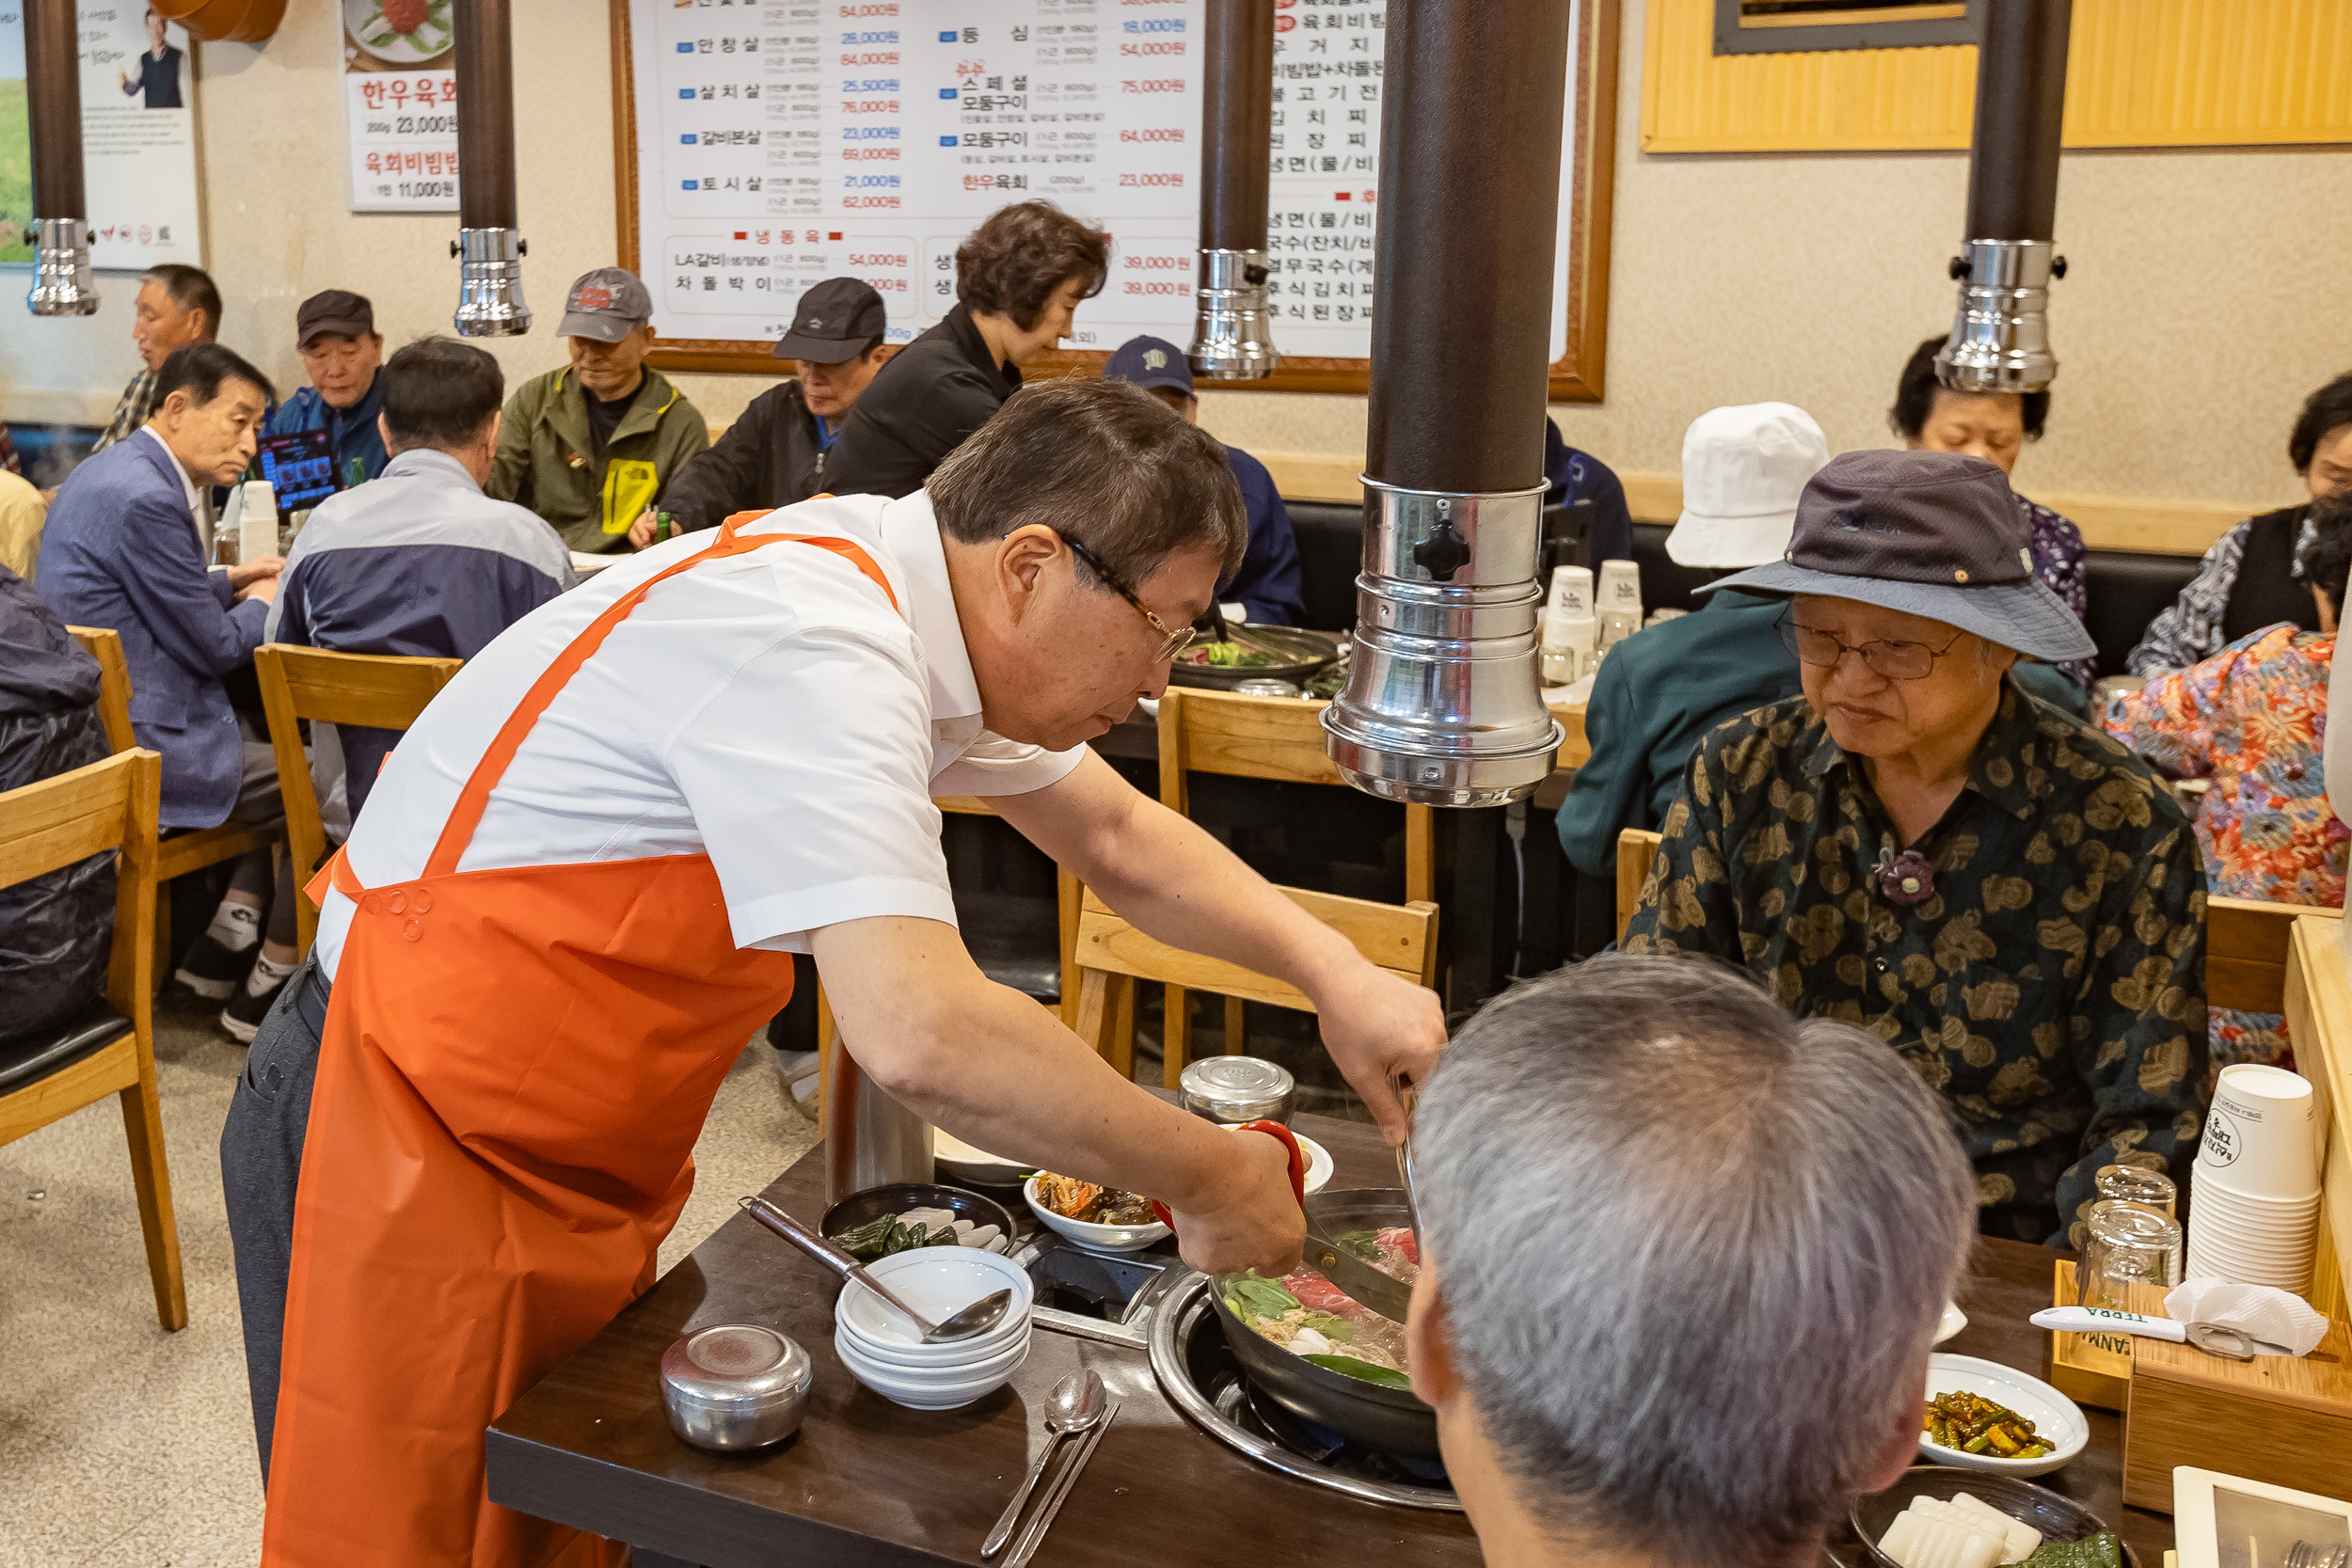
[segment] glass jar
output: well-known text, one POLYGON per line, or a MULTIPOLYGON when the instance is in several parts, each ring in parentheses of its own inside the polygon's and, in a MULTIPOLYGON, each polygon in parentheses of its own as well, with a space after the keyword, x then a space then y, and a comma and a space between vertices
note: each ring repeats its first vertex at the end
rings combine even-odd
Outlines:
POLYGON ((2177 1216, 2175 1183, 2163 1173, 2134 1165, 2109 1164, 2100 1168, 2093 1179, 2098 1199, 2139 1204, 2156 1210, 2169 1216, 2177 1216))
POLYGON ((2127 1311, 2141 1310, 2129 1298, 2128 1287, 2137 1283, 2168 1290, 2183 1281, 2185 1246, 2182 1227, 2169 1213, 2141 1204, 2106 1200, 2095 1203, 2088 1222, 2089 1236, 2078 1268, 2078 1306, 2127 1311))

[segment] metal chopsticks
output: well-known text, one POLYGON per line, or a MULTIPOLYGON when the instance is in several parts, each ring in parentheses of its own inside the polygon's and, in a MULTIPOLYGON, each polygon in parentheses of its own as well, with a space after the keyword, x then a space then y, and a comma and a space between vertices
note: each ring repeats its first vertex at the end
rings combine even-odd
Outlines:
POLYGON ((1048 1491, 1010 1555, 1003 1560, 1002 1568, 1024 1568, 1042 1540, 1069 1491, 1118 1416, 1121 1405, 1114 1403, 1102 1420, 1085 1438, 1048 1491))

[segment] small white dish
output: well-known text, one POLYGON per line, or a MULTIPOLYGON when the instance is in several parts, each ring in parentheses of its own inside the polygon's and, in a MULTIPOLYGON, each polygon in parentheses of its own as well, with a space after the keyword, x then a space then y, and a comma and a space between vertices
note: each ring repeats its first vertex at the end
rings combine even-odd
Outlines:
POLYGON ((1018 1343, 1009 1363, 999 1361, 968 1374, 959 1370, 944 1373, 887 1366, 871 1359, 836 1329, 835 1352, 859 1383, 896 1403, 917 1410, 937 1411, 954 1409, 974 1402, 1006 1385, 1025 1362, 1030 1348, 1026 1338, 1018 1343))
POLYGON ((1964 1312, 1954 1303, 1947 1303, 1931 1343, 1940 1345, 1954 1337, 1966 1327, 1968 1320, 1964 1312))
POLYGON ((2088 1423, 2079 1408, 2051 1385, 2005 1365, 1981 1358, 1941 1353, 1931 1354, 1925 1398, 1951 1392, 1969 1392, 2010 1409, 2033 1423, 2036 1433, 2053 1445, 2051 1453, 2030 1459, 2009 1459, 1949 1449, 1921 1437, 1918 1449, 1933 1463, 2021 1478, 2043 1475, 2062 1467, 2079 1454, 2088 1442, 2088 1423))
POLYGON ((1070 1219, 1054 1212, 1040 1200, 1037 1191, 1039 1177, 1032 1175, 1023 1185, 1024 1196, 1029 1209, 1044 1225, 1085 1248, 1104 1253, 1121 1254, 1140 1251, 1170 1234, 1168 1226, 1155 1222, 1144 1225, 1110 1225, 1070 1219))
MULTIPOLYGON (((1327 1149, 1315 1140, 1294 1132, 1294 1135, 1308 1162, 1302 1195, 1311 1196, 1320 1191, 1328 1184, 1335 1171, 1335 1163, 1327 1149)), ((1243 1131, 1243 1124, 1229 1125, 1229 1131, 1243 1131)))
POLYGON ((1004 1321, 994 1329, 970 1339, 926 1346, 913 1323, 860 1283, 846 1282, 834 1305, 836 1325, 849 1327, 859 1338, 928 1364, 952 1364, 996 1352, 1006 1341, 1027 1333, 1035 1289, 1026 1272, 1001 1255, 975 1248, 930 1247, 914 1249, 878 1259, 866 1269, 915 1310, 936 1323, 996 1291, 1010 1289, 1015 1295, 1004 1321))
POLYGON ((942 1129, 932 1129, 932 1148, 935 1166, 961 1180, 999 1187, 1017 1184, 1031 1167, 980 1149, 962 1141, 942 1129))

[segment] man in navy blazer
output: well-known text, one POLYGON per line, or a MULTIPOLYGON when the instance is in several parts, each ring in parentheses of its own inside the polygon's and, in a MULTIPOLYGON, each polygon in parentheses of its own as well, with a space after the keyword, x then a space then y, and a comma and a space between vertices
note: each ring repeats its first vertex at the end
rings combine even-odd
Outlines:
MULTIPOLYGON (((277 557, 210 571, 197 513, 202 490, 238 481, 255 454, 259 430, 273 395, 268 379, 230 350, 210 342, 174 350, 158 370, 156 410, 139 432, 84 461, 69 476, 49 511, 36 587, 67 624, 114 628, 121 638, 132 684, 130 713, 135 738, 163 756, 161 823, 166 831, 211 828, 230 819, 267 820, 278 814, 276 774, 268 744, 239 724, 222 678, 249 661, 262 633, 281 562, 277 557)), ((272 878, 265 852, 255 865, 241 864, 219 914, 176 976, 203 995, 227 1000, 246 974, 272 878)), ((253 974, 293 967, 294 911, 290 866, 280 879, 278 916, 253 974)))

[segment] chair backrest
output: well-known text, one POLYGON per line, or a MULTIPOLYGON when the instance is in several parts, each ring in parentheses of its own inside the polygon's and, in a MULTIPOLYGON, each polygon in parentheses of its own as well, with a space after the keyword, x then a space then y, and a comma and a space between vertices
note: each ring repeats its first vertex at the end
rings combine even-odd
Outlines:
MULTIPOLYGON (((1182 815, 1188 815, 1188 772, 1197 771, 1280 782, 1343 786, 1347 783, 1328 756, 1320 717, 1328 703, 1287 697, 1259 697, 1170 685, 1159 699, 1158 738, 1161 801, 1182 815)), ((1434 815, 1432 807, 1407 804, 1406 812, 1406 895, 1408 901, 1429 901, 1435 896, 1434 815)))
MULTIPOLYGON (((1074 952, 1081 886, 1073 873, 1057 864, 1057 942, 1062 986, 1060 1014, 1066 1022, 1074 1020, 1079 982, 1074 952)), ((932 804, 945 815, 994 816, 998 815, 984 797, 936 797, 932 804)))
POLYGON ((119 753, 135 746, 129 712, 131 681, 119 634, 111 628, 68 626, 69 633, 99 662, 102 673, 100 714, 113 751, 119 753))
POLYGON ((2204 980, 2208 1006, 2261 1013, 2283 1013, 2286 960, 2295 922, 2304 916, 2342 917, 2343 910, 2214 896, 2207 897, 2207 933, 2204 980))
MULTIPOLYGON (((1089 889, 1083 895, 1075 950, 1079 970, 1167 984, 1311 1012, 1313 1003, 1289 984, 1228 962, 1159 942, 1115 913, 1089 889)), ((1279 890, 1310 914, 1345 936, 1369 961, 1413 983, 1428 986, 1434 982, 1437 961, 1438 906, 1422 900, 1396 906, 1284 887, 1279 890)))
POLYGON ((1641 894, 1663 839, 1659 832, 1629 828, 1621 832, 1617 847, 1615 890, 1615 934, 1620 943, 1639 904, 1641 894))
POLYGON ((151 989, 153 895, 162 758, 154 752, 135 748, 91 765, 0 794, 0 886, 10 886, 112 849, 119 851, 117 916, 107 990, 115 1008, 145 1030, 151 989))
MULTIPOLYGON (((325 854, 325 832, 302 743, 299 720, 405 731, 463 665, 459 659, 350 654, 296 645, 269 643, 256 650, 255 665, 275 755, 298 888, 325 854)), ((297 952, 306 952, 316 931, 317 909, 303 893, 297 899, 297 952)))

